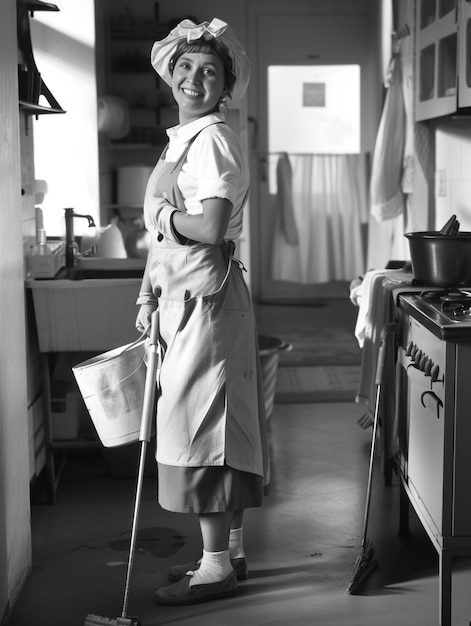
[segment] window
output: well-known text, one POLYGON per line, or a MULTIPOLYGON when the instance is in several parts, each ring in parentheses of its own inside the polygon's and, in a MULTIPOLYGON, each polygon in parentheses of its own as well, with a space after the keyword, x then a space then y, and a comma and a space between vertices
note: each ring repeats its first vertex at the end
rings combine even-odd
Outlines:
POLYGON ((360 65, 335 65, 329 66, 311 65, 302 66, 270 66, 268 70, 269 148, 269 152, 279 152, 317 154, 360 153, 360 65))

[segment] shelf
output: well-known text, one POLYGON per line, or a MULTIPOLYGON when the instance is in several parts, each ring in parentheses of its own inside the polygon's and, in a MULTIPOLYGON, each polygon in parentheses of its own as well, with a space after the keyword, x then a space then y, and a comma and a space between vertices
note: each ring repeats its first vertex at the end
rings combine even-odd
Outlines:
POLYGON ((136 209, 140 210, 144 209, 142 204, 127 204, 111 203, 113 204, 108 204, 103 206, 103 209, 107 210, 116 209, 127 209, 136 210, 136 209))
POLYGON ((142 150, 155 151, 156 148, 164 147, 165 142, 161 144, 143 143, 133 143, 119 142, 111 141, 108 147, 113 150, 120 151, 125 151, 136 150, 134 151, 142 150))
POLYGON ((47 107, 30 103, 20 100, 19 103, 20 109, 30 113, 37 116, 44 114, 62 114, 67 112, 62 109, 47 107))
POLYGON ((143 18, 134 17, 130 11, 127 11, 120 15, 110 17, 109 31, 111 41, 153 41, 164 38, 168 33, 168 26, 155 19, 143 18))

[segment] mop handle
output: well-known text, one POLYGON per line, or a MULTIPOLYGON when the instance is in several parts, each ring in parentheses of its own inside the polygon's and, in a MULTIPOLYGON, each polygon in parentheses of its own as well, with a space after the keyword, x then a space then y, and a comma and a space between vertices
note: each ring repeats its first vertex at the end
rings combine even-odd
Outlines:
POLYGON ((131 579, 133 569, 141 501, 147 446, 150 439, 151 424, 154 412, 157 366, 158 366, 159 346, 158 342, 159 334, 159 312, 157 308, 152 315, 150 335, 150 344, 148 350, 148 357, 141 425, 140 434, 140 453, 136 491, 129 553, 122 611, 122 618, 126 618, 128 608, 131 579))
POLYGON ((371 442, 368 477, 366 503, 364 516, 362 545, 366 545, 370 503, 372 488, 372 483, 375 449, 378 426, 381 394, 381 389, 383 381, 387 349, 387 341, 389 337, 395 335, 398 330, 398 323, 386 323, 381 330, 379 345, 376 375, 375 382, 377 388, 376 393, 375 409, 371 442))
POLYGON ((154 410, 156 379, 159 355, 159 309, 153 311, 149 339, 149 345, 147 349, 147 366, 141 423, 139 441, 150 441, 151 426, 154 410))
POLYGON ((398 323, 386 323, 381 330, 379 345, 377 365, 375 383, 378 386, 383 383, 384 375, 384 370, 386 359, 387 345, 387 341, 388 337, 397 333, 398 329, 398 323))

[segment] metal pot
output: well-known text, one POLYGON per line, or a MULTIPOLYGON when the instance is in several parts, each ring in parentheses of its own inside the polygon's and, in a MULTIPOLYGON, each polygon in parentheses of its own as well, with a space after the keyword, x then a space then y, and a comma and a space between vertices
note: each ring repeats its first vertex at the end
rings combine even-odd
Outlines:
POLYGON ((471 282, 471 232, 462 232, 455 236, 449 236, 443 235, 436 231, 423 231, 425 232, 406 233, 404 237, 408 238, 413 273, 416 280, 426 284, 436 286, 449 287, 471 282))

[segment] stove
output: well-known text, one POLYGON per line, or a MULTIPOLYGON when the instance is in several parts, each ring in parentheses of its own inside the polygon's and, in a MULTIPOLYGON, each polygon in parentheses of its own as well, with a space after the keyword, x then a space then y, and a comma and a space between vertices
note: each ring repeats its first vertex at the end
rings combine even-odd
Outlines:
POLYGON ((425 288, 417 293, 404 293, 399 296, 399 306, 405 311, 420 322, 437 337, 444 340, 471 340, 471 289, 460 288, 456 289, 425 288))
POLYGON ((451 625, 452 561, 455 556, 471 554, 471 500, 469 496, 469 481, 471 474, 471 422, 470 418, 471 390, 469 375, 471 368, 471 289, 463 287, 445 290, 435 287, 410 285, 399 294, 395 318, 400 324, 400 335, 396 355, 395 399, 396 403, 394 428, 390 427, 390 432, 397 432, 398 453, 401 487, 400 510, 400 531, 408 532, 408 501, 412 505, 439 555, 440 624, 451 625))

